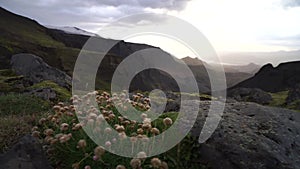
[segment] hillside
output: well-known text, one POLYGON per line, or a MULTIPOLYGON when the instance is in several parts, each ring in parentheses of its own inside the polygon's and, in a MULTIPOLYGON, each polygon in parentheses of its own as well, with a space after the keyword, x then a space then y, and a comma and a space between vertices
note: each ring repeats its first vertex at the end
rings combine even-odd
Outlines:
MULTIPOLYGON (((10 68, 10 62, 12 55, 20 53, 30 53, 39 56, 50 65, 55 67, 71 75, 72 75, 73 68, 77 57, 82 47, 89 38, 89 36, 66 33, 64 31, 55 29, 49 29, 41 25, 35 21, 12 13, 0 7, 0 36, 0 69, 5 69, 10 68)), ((117 66, 124 58, 138 50, 148 48, 153 48, 152 46, 141 44, 128 43, 120 40, 109 52, 101 64, 102 68, 98 73, 101 78, 96 80, 99 85, 106 88, 110 82, 112 74, 117 66)), ((145 84, 145 88, 141 89, 144 90, 149 89, 162 83, 162 81, 155 82, 155 77, 159 75, 166 78, 157 78, 171 81, 169 77, 162 76, 160 72, 151 70, 140 75, 141 81, 145 84), (149 73, 154 74, 154 80, 150 81, 143 79, 143 76, 149 73)), ((106 42, 114 40, 97 37, 100 40, 106 42)), ((140 89, 140 84, 132 84, 134 89, 140 89)), ((174 86, 171 90, 176 88, 174 86)))

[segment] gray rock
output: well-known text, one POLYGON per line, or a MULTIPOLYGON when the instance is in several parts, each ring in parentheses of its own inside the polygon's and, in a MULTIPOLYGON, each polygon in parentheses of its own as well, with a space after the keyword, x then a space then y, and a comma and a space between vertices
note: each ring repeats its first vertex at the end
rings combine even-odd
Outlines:
POLYGON ((5 154, 0 156, 0 164, 1 164, 0 168, 3 169, 52 169, 52 168, 47 159, 43 151, 41 146, 36 139, 29 135, 22 137, 20 141, 20 142, 15 145, 10 151, 5 154))
MULTIPOLYGON (((199 150, 200 155, 199 160, 213 169, 252 169, 256 168, 263 169, 300 169, 300 113, 285 109, 262 106, 254 103, 247 103, 231 102, 226 104, 225 110, 221 121, 217 129, 206 143, 201 144, 199 150)), ((198 136, 205 121, 205 118, 209 109, 210 102, 206 101, 207 102, 201 102, 201 110, 197 122, 192 131, 193 136, 198 136)))
POLYGON ((300 100, 300 84, 297 84, 297 85, 289 90, 288 96, 286 100, 286 103, 289 104, 295 101, 296 101, 300 100))
POLYGON ((52 101, 56 99, 57 98, 57 94, 56 93, 53 89, 49 87, 44 87, 46 88, 33 89, 25 92, 25 94, 28 94, 33 95, 37 97, 41 98, 45 100, 52 101))
POLYGON ((65 88, 70 89, 71 85, 71 77, 66 74, 66 73, 61 71, 56 68, 50 66, 46 63, 39 57, 31 54, 17 54, 11 57, 11 64, 12 68, 18 75, 22 75, 29 79, 32 83, 38 83, 45 80, 50 80, 65 88))
POLYGON ((253 88, 236 88, 228 91, 228 96, 238 101, 254 102, 257 103, 265 105, 270 103, 272 100, 272 96, 268 93, 260 89, 253 88))
POLYGON ((170 99, 167 101, 166 106, 164 112, 178 112, 180 109, 180 99, 176 98, 177 99, 170 99))

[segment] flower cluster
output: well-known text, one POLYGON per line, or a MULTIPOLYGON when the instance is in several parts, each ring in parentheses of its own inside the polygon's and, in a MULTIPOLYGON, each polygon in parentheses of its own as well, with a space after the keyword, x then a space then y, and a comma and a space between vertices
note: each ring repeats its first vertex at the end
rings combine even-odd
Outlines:
POLYGON ((174 123, 170 117, 162 119, 164 125, 158 126, 155 125, 147 113, 150 109, 150 99, 139 93, 131 96, 129 100, 126 93, 109 95, 107 92, 100 93, 96 91, 87 94, 81 97, 74 95, 71 99, 72 104, 59 103, 53 107, 53 112, 46 117, 39 120, 38 126, 33 127, 32 131, 32 135, 42 140, 47 146, 47 151, 52 158, 60 162, 60 158, 64 158, 63 165, 77 169, 82 168, 86 169, 95 168, 114 168, 119 169, 132 168, 136 169, 147 168, 152 168, 167 169, 169 164, 157 157, 150 159, 147 158, 147 152, 142 151, 138 148, 142 143, 149 142, 150 138, 160 134, 174 123), (121 144, 125 144, 127 140, 132 148, 132 153, 137 154, 136 157, 130 160, 110 153, 117 149, 121 144), (132 111, 131 107, 143 112, 139 116, 139 120, 131 120, 117 111, 116 107, 120 108, 124 111, 132 111), (73 153, 73 158, 67 158, 66 153, 73 153), (102 146, 97 146, 94 141, 103 143, 102 146), (93 135, 90 139, 86 134, 86 132, 93 135), (119 164, 119 161, 123 161, 123 164, 119 164), (111 127, 107 127, 108 123, 111 127))

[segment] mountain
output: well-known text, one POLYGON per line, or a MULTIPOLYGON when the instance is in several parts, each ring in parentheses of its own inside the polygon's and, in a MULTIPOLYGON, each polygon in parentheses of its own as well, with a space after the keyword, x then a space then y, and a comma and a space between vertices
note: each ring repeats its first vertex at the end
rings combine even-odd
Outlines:
MULTIPOLYGON (((86 32, 77 28, 66 27, 69 29, 58 30, 60 28, 50 29, 41 25, 37 22, 31 19, 18 15, 12 13, 0 7, 0 69, 5 69, 10 68, 10 62, 11 58, 14 54, 25 53, 29 53, 40 57, 49 65, 65 72, 69 75, 72 75, 74 67, 77 57, 83 46, 90 37, 85 34, 86 32)), ((170 59, 175 66, 173 67, 169 66, 169 61, 165 62, 169 70, 182 66, 182 61, 186 62, 196 78, 197 83, 199 87, 200 92, 206 93, 210 91, 210 81, 206 70, 204 66, 205 62, 195 59, 189 57, 185 58, 181 61, 157 47, 144 44, 129 43, 124 41, 119 41, 111 39, 106 39, 99 36, 94 36, 98 41, 104 44, 116 43, 110 50, 104 58, 97 73, 96 85, 101 88, 108 89, 110 88, 111 78, 119 64, 128 56, 137 51, 150 48, 158 50, 157 56, 163 56, 170 59)), ((163 90, 178 91, 179 89, 173 77, 171 77, 168 73, 154 69, 147 69, 137 74, 130 85, 130 90, 137 90, 148 91, 158 88, 163 90)), ((226 72, 227 82, 227 86, 232 86, 241 81, 253 75, 241 72, 226 72)), ((189 77, 177 74, 178 78, 185 84, 189 77)), ((141 56, 142 61, 145 56, 141 56)), ((143 62, 144 65, 149 63, 143 62)))
POLYGON ((299 61, 294 62, 280 63, 277 67, 273 67, 270 63, 264 66, 253 77, 242 82, 233 87, 233 88, 237 88, 241 87, 246 88, 257 88, 270 92, 278 92, 288 90, 295 87, 298 84, 300 84, 300 76, 299 78, 300 70, 300 61, 299 61))
POLYGON ((181 59, 183 61, 188 65, 198 66, 201 65, 203 66, 204 62, 203 61, 198 59, 199 58, 192 58, 188 56, 181 59))
POLYGON ((83 35, 90 36, 98 36, 97 34, 86 31, 76 27, 65 26, 61 27, 51 26, 47 25, 46 27, 50 29, 62 30, 63 31, 66 33, 73 34, 83 35))
POLYGON ((224 68, 225 71, 228 72, 232 72, 232 73, 236 72, 240 72, 252 74, 254 75, 261 67, 261 66, 254 63, 250 63, 246 65, 235 65, 223 64, 224 68))
POLYGON ((256 64, 260 65, 264 65, 268 63, 270 63, 275 66, 279 65, 280 63, 297 61, 299 60, 300 50, 291 50, 289 51, 282 51, 262 52, 234 52, 222 53, 220 54, 222 58, 231 64, 242 64, 254 62, 256 64))
MULTIPOLYGON (((207 68, 209 70, 214 70, 214 66, 217 66, 214 64, 209 64, 205 62, 200 60, 197 58, 186 57, 181 59, 183 61, 187 64, 194 74, 198 83, 206 84, 210 84, 210 80, 207 72, 207 68)), ((244 66, 245 65, 237 66, 236 66, 232 68, 228 66, 226 67, 223 65, 225 73, 227 86, 230 87, 231 87, 253 76, 253 74, 249 73, 246 72, 248 71, 237 71, 240 70, 246 70, 248 65, 244 66), (237 67, 241 69, 236 70, 237 67)), ((207 88, 209 88, 209 85, 207 85, 207 88)))
MULTIPOLYGON (((41 25, 33 20, 10 12, 0 7, 0 69, 5 69, 10 68, 10 62, 11 58, 14 54, 25 53, 30 53, 41 57, 46 63, 63 71, 71 75, 78 55, 83 46, 90 37, 85 35, 65 33, 65 31, 54 29, 49 29, 41 25)), ((102 77, 96 79, 96 83, 102 87, 104 86, 108 89, 112 75, 118 64, 129 55, 142 49, 151 48, 157 48, 149 45, 129 43, 123 41, 119 41, 97 37, 98 40, 104 43, 109 43, 116 42, 116 45, 112 47, 112 48, 105 57, 100 66, 101 68, 98 72, 98 77, 102 77)), ((143 86, 142 90, 158 87, 166 81, 173 82, 171 78, 161 74, 161 72, 154 70, 150 70, 142 73, 136 77, 141 78, 144 85, 132 83, 133 89, 139 89, 143 86), (145 76, 150 73, 153 77, 150 82, 145 76), (158 77, 159 75, 165 78, 158 77), (164 81, 158 80, 159 79, 163 79, 164 81), (157 75, 157 80, 155 78, 157 75)), ((166 82, 165 88, 169 87, 171 91, 176 89, 176 85, 171 85, 166 82)), ((166 52, 161 50, 162 54, 166 52)))

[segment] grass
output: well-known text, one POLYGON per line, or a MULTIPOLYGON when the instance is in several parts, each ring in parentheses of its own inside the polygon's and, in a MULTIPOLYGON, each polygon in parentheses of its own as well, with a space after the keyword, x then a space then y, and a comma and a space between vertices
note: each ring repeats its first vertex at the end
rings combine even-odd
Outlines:
POLYGON ((44 112, 49 110, 50 108, 50 104, 47 102, 39 98, 33 96, 22 94, 7 94, 9 95, 4 95, 0 96, 0 116, 10 115, 29 114, 40 112, 44 112))
POLYGON ((283 92, 271 93, 270 93, 272 97, 273 100, 272 101, 269 105, 269 106, 280 107, 289 109, 293 110, 298 111, 300 112, 299 108, 300 102, 300 100, 293 101, 293 102, 287 105, 286 100, 288 96, 289 91, 281 91, 283 92))
POLYGON ((274 93, 270 93, 272 97, 273 100, 272 101, 269 105, 271 106, 280 107, 284 107, 284 106, 286 102, 286 98, 288 97, 288 92, 290 91, 281 91, 283 92, 274 93))

